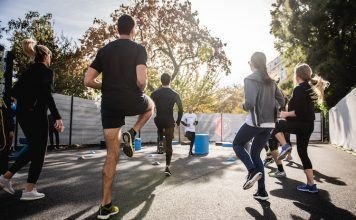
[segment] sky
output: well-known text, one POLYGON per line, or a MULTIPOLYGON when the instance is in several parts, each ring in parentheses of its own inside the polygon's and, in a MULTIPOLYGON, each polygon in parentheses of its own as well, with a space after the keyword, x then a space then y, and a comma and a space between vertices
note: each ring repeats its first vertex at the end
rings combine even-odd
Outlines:
MULTIPOLYGON (((270 27, 271 17, 270 15, 271 5, 275 0, 191 0, 193 8, 198 11, 198 16, 201 24, 205 26, 211 31, 212 35, 220 38, 223 42, 227 43, 226 50, 228 58, 232 61, 231 72, 230 76, 223 76, 219 86, 226 86, 236 84, 242 84, 245 77, 251 72, 249 67, 248 62, 253 52, 258 51, 264 52, 267 57, 267 61, 271 61, 280 54, 274 49, 274 37, 270 33, 270 27)), ((37 11, 42 14, 47 13, 52 13, 54 22, 54 28, 57 34, 63 33, 65 36, 77 41, 92 24, 94 18, 100 18, 110 22, 110 14, 122 4, 128 4, 131 0, 60 0, 0 0, 0 19, 3 26, 11 19, 23 17, 26 12, 30 10, 37 11)), ((8 45, 4 37, 0 43, 8 45)))

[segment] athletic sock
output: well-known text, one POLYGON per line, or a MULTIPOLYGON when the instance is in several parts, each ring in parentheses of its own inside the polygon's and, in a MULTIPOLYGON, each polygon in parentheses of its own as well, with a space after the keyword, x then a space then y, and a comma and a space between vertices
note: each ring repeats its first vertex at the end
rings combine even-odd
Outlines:
POLYGON ((112 206, 112 202, 110 202, 110 203, 103 206, 104 208, 108 209, 112 206))
POLYGON ((284 169, 282 164, 278 165, 277 164, 278 170, 278 171, 283 172, 284 172, 284 169))

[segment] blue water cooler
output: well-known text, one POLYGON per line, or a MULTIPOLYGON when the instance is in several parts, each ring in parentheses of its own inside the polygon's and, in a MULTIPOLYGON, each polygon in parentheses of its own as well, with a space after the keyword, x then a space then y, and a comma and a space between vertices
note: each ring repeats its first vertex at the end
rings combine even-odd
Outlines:
POLYGON ((134 147, 135 151, 141 150, 141 138, 135 138, 134 147))
POLYGON ((209 153, 209 135, 207 134, 196 134, 195 137, 195 154, 200 155, 205 155, 209 153))

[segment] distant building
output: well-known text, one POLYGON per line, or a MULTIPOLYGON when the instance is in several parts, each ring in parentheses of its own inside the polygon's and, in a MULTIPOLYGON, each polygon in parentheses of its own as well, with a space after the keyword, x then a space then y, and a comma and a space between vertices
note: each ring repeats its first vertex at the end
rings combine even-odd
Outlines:
POLYGON ((279 56, 277 57, 267 64, 267 71, 271 77, 272 76, 274 78, 280 79, 280 81, 285 81, 283 80, 287 79, 287 71, 283 63, 281 56, 279 56))

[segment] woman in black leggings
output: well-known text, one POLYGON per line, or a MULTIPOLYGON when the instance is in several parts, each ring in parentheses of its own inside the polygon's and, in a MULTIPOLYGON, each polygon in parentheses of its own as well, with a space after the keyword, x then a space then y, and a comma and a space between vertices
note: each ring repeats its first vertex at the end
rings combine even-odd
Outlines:
POLYGON ((35 185, 40 175, 42 168, 46 151, 47 143, 48 126, 47 111, 49 109, 55 120, 55 128, 59 131, 63 131, 64 126, 55 104, 51 91, 53 79, 53 71, 49 69, 52 53, 46 46, 41 45, 37 45, 35 41, 28 39, 23 42, 24 53, 35 61, 30 66, 27 71, 22 74, 19 79, 13 90, 13 95, 17 102, 17 119, 24 133, 28 143, 28 150, 20 155, 15 162, 4 175, 0 177, 0 186, 7 192, 14 194, 11 182, 11 179, 15 173, 30 162, 27 182, 26 187, 22 194, 21 200, 33 200, 43 198, 45 195, 36 191, 35 185))
POLYGON ((327 84, 328 83, 320 78, 317 80, 311 78, 312 74, 311 68, 306 63, 296 66, 294 75, 295 81, 298 85, 294 88, 292 97, 288 106, 288 111, 281 111, 280 117, 287 120, 280 120, 276 125, 276 127, 272 133, 282 145, 282 150, 277 160, 282 160, 288 153, 291 149, 291 145, 286 142, 283 132, 287 132, 292 134, 296 134, 296 141, 298 154, 302 162, 307 179, 307 184, 297 187, 297 190, 312 193, 317 193, 318 189, 314 183, 313 170, 312 164, 309 158, 307 150, 310 137, 314 129, 315 112, 314 111, 314 103, 318 98, 322 100, 322 94, 327 84), (317 86, 310 85, 312 84, 317 86))

